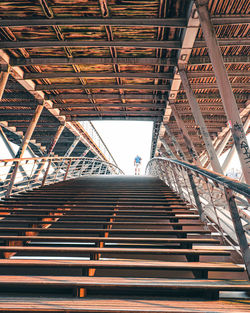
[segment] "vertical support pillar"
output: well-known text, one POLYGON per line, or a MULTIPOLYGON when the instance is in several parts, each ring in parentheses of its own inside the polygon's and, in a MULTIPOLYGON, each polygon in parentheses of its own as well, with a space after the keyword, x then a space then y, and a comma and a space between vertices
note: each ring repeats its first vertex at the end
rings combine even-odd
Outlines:
MULTIPOLYGON (((233 145, 229 153, 224 161, 222 165, 222 167, 224 171, 225 173, 230 163, 236 152, 236 147, 237 146, 233 145)), ((243 127, 244 131, 247 132, 250 122, 250 116, 249 116, 243 127)))
POLYGON ((197 125, 199 125, 200 129, 206 148, 208 152, 213 170, 216 172, 223 174, 217 155, 213 146, 213 144, 206 126, 199 106, 197 102, 188 80, 187 75, 184 69, 180 68, 179 71, 180 76, 190 105, 192 112, 193 115, 197 125))
POLYGON ((175 118, 177 124, 182 135, 186 145, 188 149, 188 151, 194 163, 198 166, 202 166, 197 152, 191 138, 188 133, 187 129, 176 108, 174 103, 170 101, 170 105, 172 109, 172 112, 175 118))
POLYGON ((245 264, 249 279, 250 279, 250 248, 248 244, 247 240, 242 224, 238 210, 232 190, 228 188, 225 188, 225 196, 228 203, 229 208, 231 216, 231 219, 233 223, 235 231, 243 258, 245 264))
POLYGON ((1 101, 6 85, 8 80, 10 71, 10 67, 8 66, 5 68, 1 68, 0 77, 0 101, 1 101))
POLYGON ((198 12, 202 30, 208 49, 208 51, 212 64, 219 90, 230 127, 235 145, 239 158, 246 183, 250 185, 250 151, 245 132, 244 132, 236 101, 230 84, 225 66, 223 60, 220 48, 218 44, 214 30, 210 18, 207 6, 209 2, 206 0, 195 0, 195 2, 198 12))

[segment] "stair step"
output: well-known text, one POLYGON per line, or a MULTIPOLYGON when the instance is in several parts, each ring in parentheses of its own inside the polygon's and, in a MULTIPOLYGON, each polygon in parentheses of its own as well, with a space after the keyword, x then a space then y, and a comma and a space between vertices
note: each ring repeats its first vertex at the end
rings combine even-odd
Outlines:
POLYGON ((211 263, 193 262, 172 262, 150 261, 139 261, 135 260, 131 261, 109 260, 97 260, 99 261, 91 260, 33 260, 11 259, 0 259, 0 267, 63 267, 72 268, 70 267, 79 268, 97 268, 128 269, 136 269, 134 270, 143 269, 160 270, 164 269, 173 270, 186 270, 184 271, 193 270, 216 271, 227 271, 244 272, 245 266, 231 263, 215 262, 211 263))
MULTIPOLYGON (((41 232, 64 233, 106 233, 107 231, 110 233, 136 234, 141 234, 145 233, 150 234, 148 233, 155 234, 178 234, 182 235, 193 234, 193 233, 198 234, 196 233, 203 234, 210 234, 211 232, 210 230, 198 229, 200 230, 195 229, 181 230, 175 230, 171 229, 167 230, 163 229, 153 229, 149 228, 139 229, 105 229, 99 228, 101 229, 93 228, 55 228, 23 227, 1 227, 0 229, 0 233, 5 232, 23 232, 21 231, 30 232, 41 232)), ((48 225, 51 222, 47 222, 48 225)))
POLYGON ((29 240, 36 241, 51 241, 82 242, 97 242, 130 243, 187 243, 198 243, 219 244, 220 242, 219 240, 212 238, 150 238, 144 237, 146 238, 136 237, 76 237, 54 236, 0 236, 0 240, 8 240, 13 241, 11 240, 25 241, 29 240))
POLYGON ((119 297, 111 297, 103 296, 83 298, 67 298, 64 296, 59 296, 52 298, 51 296, 47 298, 43 297, 31 297, 27 298, 13 297, 10 298, 6 297, 0 298, 0 312, 20 312, 59 313, 142 313, 202 313, 206 312, 213 313, 223 313, 227 312, 234 313, 249 313, 249 309, 250 301, 243 299, 237 301, 227 300, 213 301, 196 299, 188 300, 177 299, 170 300, 163 297, 152 297, 144 295, 144 297, 140 296, 119 297))
POLYGON ((141 254, 164 255, 198 255, 196 256, 203 255, 219 255, 223 256, 230 255, 230 252, 225 250, 199 249, 172 249, 136 248, 137 249, 129 248, 104 248, 82 247, 46 247, 8 246, 0 246, 0 252, 26 252, 39 253, 43 252, 60 254, 73 253, 90 253, 113 254, 141 254))
POLYGON ((220 291, 250 291, 250 282, 241 280, 209 280, 187 279, 144 278, 112 277, 106 277, 66 276, 34 276, 4 275, 0 277, 0 287, 5 287, 37 286, 44 286, 51 287, 51 286, 64 288, 73 287, 89 288, 93 287, 106 288, 134 288, 166 290, 200 290, 200 289, 220 291))

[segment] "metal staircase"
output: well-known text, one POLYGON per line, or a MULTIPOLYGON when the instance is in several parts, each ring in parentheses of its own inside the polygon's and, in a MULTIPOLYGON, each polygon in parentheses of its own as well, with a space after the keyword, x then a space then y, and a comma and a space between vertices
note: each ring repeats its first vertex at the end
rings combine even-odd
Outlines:
POLYGON ((29 191, 17 194, 0 202, 0 251, 1 255, 0 266, 0 311, 17 312, 168 312, 240 312, 247 312, 249 303, 247 294, 250 290, 250 286, 243 261, 216 229, 214 224, 207 221, 201 221, 198 210, 194 206, 183 199, 160 179, 149 176, 142 177, 114 176, 86 176, 56 183, 29 191), (239 291, 242 298, 238 301, 239 291))

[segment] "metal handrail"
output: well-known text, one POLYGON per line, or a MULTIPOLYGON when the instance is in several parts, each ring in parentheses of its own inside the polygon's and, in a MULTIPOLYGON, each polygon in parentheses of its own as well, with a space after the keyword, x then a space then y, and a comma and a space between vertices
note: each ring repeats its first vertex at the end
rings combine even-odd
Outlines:
POLYGON ((23 191, 32 189, 37 187, 86 175, 124 175, 123 171, 116 165, 106 161, 93 158, 83 157, 35 157, 31 158, 25 158, 3 159, 0 160, 0 197, 5 196, 6 198, 10 197, 13 193, 17 193, 23 191))
POLYGON ((145 174, 157 176, 163 180, 185 200, 197 209, 202 221, 212 223, 214 229, 217 230, 222 237, 223 241, 229 243, 241 255, 246 266, 247 273, 250 279, 250 186, 215 172, 192 164, 185 161, 161 157, 157 157, 150 160, 146 167, 145 174))
POLYGON ((153 160, 166 160, 171 163, 180 165, 188 169, 192 170, 198 174, 205 176, 205 177, 214 181, 224 186, 225 187, 232 189, 232 190, 249 198, 250 196, 250 186, 247 184, 238 181, 231 178, 215 172, 211 170, 197 166, 187 162, 174 159, 165 158, 161 157, 157 157, 150 160, 147 165, 145 171, 145 173, 147 173, 148 167, 153 160))

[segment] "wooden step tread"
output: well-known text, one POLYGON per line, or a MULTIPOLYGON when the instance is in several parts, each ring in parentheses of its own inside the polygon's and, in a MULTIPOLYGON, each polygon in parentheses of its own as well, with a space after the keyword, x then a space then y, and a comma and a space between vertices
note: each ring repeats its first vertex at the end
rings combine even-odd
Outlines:
POLYGON ((63 267, 98 268, 115 268, 138 269, 156 269, 185 270, 197 270, 220 271, 229 271, 244 272, 246 266, 231 263, 217 262, 210 263, 198 262, 172 262, 150 261, 139 261, 135 260, 131 261, 117 260, 118 261, 108 260, 97 260, 99 261, 91 260, 39 260, 5 259, 0 259, 0 267, 55 267, 63 267))
POLYGON ((25 240, 40 241, 60 241, 65 242, 63 241, 70 242, 112 242, 116 243, 120 242, 149 243, 200 243, 219 244, 220 242, 219 240, 212 238, 152 238, 130 237, 76 237, 54 236, 0 236, 0 240, 21 240, 27 241, 25 240))
POLYGON ((169 255, 230 255, 230 252, 225 250, 201 249, 169 249, 137 248, 136 249, 130 248, 111 248, 81 247, 46 247, 14 246, 0 246, 0 252, 44 252, 69 253, 73 252, 90 253, 110 253, 115 254, 119 253, 138 254, 146 254, 169 255))
MULTIPOLYGON (((107 231, 111 233, 128 233, 132 234, 139 233, 146 233, 167 234, 186 234, 190 233, 209 234, 212 232, 209 230, 200 229, 200 230, 195 229, 185 230, 175 230, 171 229, 167 230, 146 228, 142 229, 111 229, 87 228, 45 228, 33 227, 35 228, 29 227, 0 227, 0 232, 26 231, 51 232, 55 232, 76 233, 91 233, 96 232, 100 233, 107 232, 107 231)), ((48 225, 51 222, 47 222, 48 225)))
MULTIPOLYGON (((64 225, 62 224, 69 225, 81 224, 86 225, 84 224, 93 225, 124 225, 137 226, 135 225, 142 226, 146 225, 151 226, 158 226, 204 226, 204 223, 200 222, 190 223, 192 222, 137 222, 126 222, 128 221, 123 222, 111 221, 113 222, 103 221, 71 221, 63 221, 43 220, 45 221, 39 220, 30 219, 22 220, 17 220, 10 218, 13 216, 8 216, 9 219, 4 219, 0 220, 0 225, 3 224, 9 223, 10 224, 30 223, 35 224, 48 224, 64 225)), ((52 219, 55 217, 53 216, 48 216, 47 219, 52 219)), ((109 217, 115 220, 117 216, 111 216, 109 217)), ((13 218, 15 218, 14 215, 13 218)))
POLYGON ((98 277, 76 276, 34 276, 4 275, 0 277, 0 286, 20 286, 24 285, 35 286, 42 286, 75 287, 89 288, 87 287, 115 288, 119 287, 124 288, 153 288, 181 290, 186 289, 202 289, 230 291, 230 290, 237 291, 246 291, 250 290, 250 282, 241 280, 220 280, 186 279, 144 278, 111 277, 98 277))
POLYGON ((177 300, 171 300, 160 297, 149 298, 143 297, 125 297, 121 298, 101 297, 73 298, 58 297, 54 298, 36 297, 23 298, 17 297, 8 297, 0 297, 0 312, 23 312, 56 313, 54 312, 63 313, 125 313, 202 313, 206 312, 213 313, 223 313, 227 312, 234 313, 249 313, 250 300, 242 299, 240 301, 224 300, 210 301, 203 299, 202 300, 192 299, 192 301, 179 299, 177 300))
MULTIPOLYGON (((68 212, 66 215, 64 210, 61 214, 60 211, 51 211, 52 215, 44 214, 37 214, 37 211, 34 211, 35 214, 27 214, 26 211, 22 210, 18 210, 14 211, 14 213, 11 209, 8 213, 13 213, 11 214, 0 214, 0 217, 6 217, 27 218, 49 218, 54 217, 65 218, 70 219, 68 218, 88 219, 86 218, 101 219, 109 218, 113 217, 113 215, 114 211, 113 211, 108 215, 96 215, 84 214, 78 215, 80 214, 75 214, 68 212)), ((174 215, 160 215, 156 216, 152 215, 142 215, 138 216, 134 215, 128 215, 122 216, 116 215, 115 218, 116 219, 159 219, 159 220, 172 218, 185 219, 199 219, 199 215, 191 214, 176 214, 174 215)))

